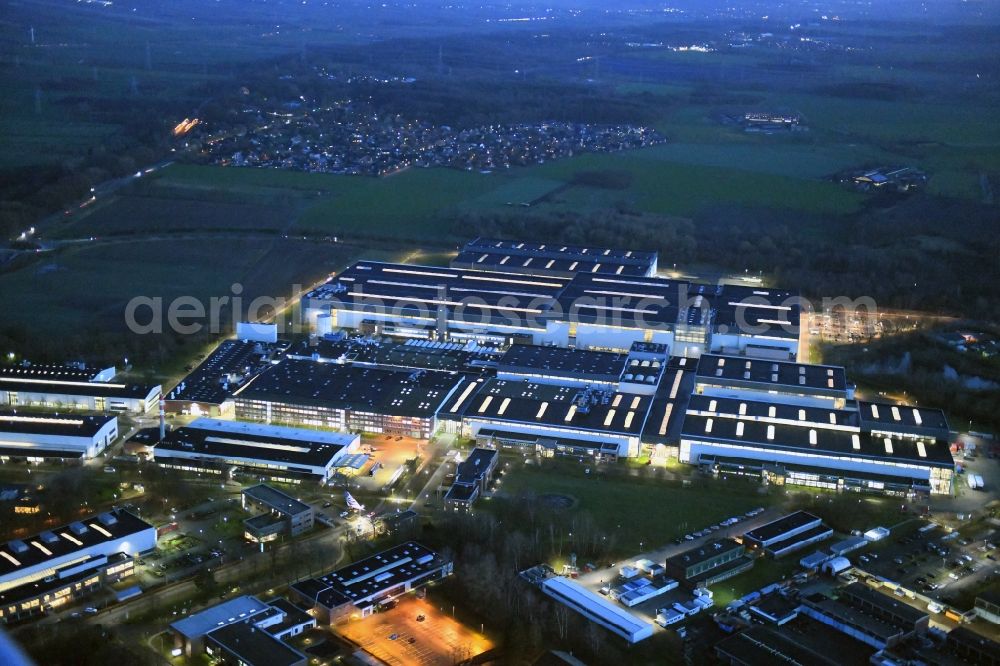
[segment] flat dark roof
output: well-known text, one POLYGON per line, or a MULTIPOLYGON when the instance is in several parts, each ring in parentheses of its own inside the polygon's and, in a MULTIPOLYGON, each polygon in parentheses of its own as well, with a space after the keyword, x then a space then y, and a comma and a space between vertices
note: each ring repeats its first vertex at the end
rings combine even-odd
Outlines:
POLYGON ((177 451, 197 454, 207 457, 234 457, 314 467, 327 467, 344 447, 350 444, 356 436, 348 434, 233 421, 223 421, 211 419, 198 419, 190 424, 170 431, 161 443, 158 428, 143 429, 129 441, 143 443, 155 447, 154 451, 177 451))
POLYGON ((960 625, 948 633, 947 638, 947 643, 967 649, 972 649, 990 657, 995 664, 1000 660, 1000 643, 981 634, 966 626, 960 625))
POLYGON ((441 555, 414 541, 409 541, 353 563, 322 576, 296 583, 292 586, 303 594, 331 608, 346 602, 361 602, 372 598, 405 582, 425 575, 444 565, 446 561, 441 555))
MULTIPOLYGON (((581 324, 586 324, 644 329, 674 330, 681 319, 682 307, 685 303, 690 283, 654 277, 637 277, 629 278, 588 274, 578 274, 573 280, 559 295, 553 318, 559 321, 576 321, 581 324)), ((710 313, 698 311, 697 324, 710 325, 710 313)))
POLYGON ((777 542, 774 542, 766 546, 766 550, 776 553, 793 546, 798 543, 804 542, 822 537, 827 538, 833 535, 833 530, 825 525, 821 524, 777 542))
POLYGON ((913 625, 928 617, 927 612, 909 605, 891 596, 882 593, 873 589, 867 585, 859 582, 854 582, 839 590, 841 597, 852 598, 865 603, 873 605, 882 611, 905 622, 909 625, 913 625))
POLYGON ((265 602, 268 605, 284 613, 285 617, 280 624, 267 627, 265 630, 272 634, 276 634, 289 627, 295 626, 307 623, 315 620, 309 613, 287 600, 279 597, 265 602))
POLYGON ((703 354, 700 358, 697 371, 699 380, 708 383, 721 383, 735 386, 766 387, 776 386, 791 389, 809 390, 813 392, 836 394, 844 393, 848 389, 844 367, 820 365, 712 354, 703 354))
MULTIPOLYGON (((97 565, 93 568, 62 577, 48 577, 44 578, 3 590, 0 594, 0 606, 11 606, 53 591, 68 587, 75 583, 94 575, 95 569, 109 566, 130 559, 125 553, 112 553, 107 558, 107 564, 97 565)), ((98 557, 91 559, 96 563, 98 557)), ((75 563, 75 567, 83 563, 75 563)))
POLYGON ((70 437, 92 437, 117 417, 113 415, 76 415, 72 413, 21 411, 3 408, 0 412, 0 433, 51 435, 70 437))
POLYGON ((667 565, 680 569, 685 569, 734 550, 741 550, 744 546, 731 539, 717 539, 695 547, 672 556, 666 560, 667 565))
POLYGON ((306 656, 302 653, 272 636, 265 630, 254 628, 253 619, 226 625, 207 634, 206 640, 213 642, 248 666, 294 666, 306 662, 306 656))
POLYGON ((498 457, 498 452, 493 449, 477 447, 472 450, 467 458, 458 467, 456 471, 456 483, 463 484, 472 484, 477 482, 485 475, 487 470, 490 466, 498 457))
POLYGON ((466 377, 459 373, 428 370, 412 371, 287 359, 263 373, 235 395, 238 401, 259 401, 371 412, 385 415, 427 418, 434 416, 445 399, 466 377))
POLYGON ((497 372, 562 376, 576 379, 611 382, 617 381, 627 363, 627 354, 582 350, 549 346, 515 344, 510 346, 497 363, 497 372))
POLYGON ((225 340, 174 388, 166 396, 167 400, 191 401, 209 404, 221 404, 239 387, 235 384, 230 384, 224 389, 230 374, 248 378, 260 370, 261 358, 266 355, 266 345, 258 342, 235 340, 225 340))
POLYGON ((308 293, 304 299, 315 307, 325 304, 347 311, 387 315, 391 318, 423 316, 425 326, 431 329, 436 321, 456 321, 493 326, 542 329, 548 321, 575 321, 579 323, 640 329, 674 330, 678 326, 725 328, 729 332, 738 332, 786 340, 798 338, 799 306, 790 299, 791 292, 772 289, 750 289, 737 286, 700 284, 664 278, 570 271, 531 276, 508 268, 508 264, 494 266, 496 270, 479 270, 359 261, 330 281, 308 293))
POLYGON ((864 611, 842 600, 836 600, 818 592, 804 597, 802 602, 809 607, 819 611, 823 614, 838 621, 861 628, 865 631, 883 641, 888 641, 912 629, 902 628, 897 624, 875 616, 869 612, 864 611))
POLYGON ((804 527, 813 523, 820 523, 821 519, 804 511, 797 511, 744 533, 746 537, 759 542, 765 542, 778 537, 790 531, 804 527))
POLYGON ((553 436, 549 434, 534 434, 517 432, 491 428, 480 428, 478 437, 494 438, 518 442, 525 445, 538 446, 540 445, 550 450, 556 450, 562 448, 580 449, 586 451, 595 451, 603 453, 609 453, 617 455, 618 445, 600 441, 553 436))
POLYGON ((598 273, 621 275, 644 275, 652 271, 656 263, 657 254, 653 252, 626 250, 603 247, 590 247, 569 245, 557 243, 540 243, 520 241, 510 241, 488 238, 478 238, 466 244, 457 257, 451 261, 452 266, 500 269, 533 274, 572 274, 577 272, 598 273))
POLYGON ((944 412, 938 409, 862 401, 857 401, 858 411, 862 423, 867 430, 878 430, 884 428, 904 432, 916 434, 922 433, 935 438, 948 438, 949 428, 944 412))
POLYGON ((154 529, 152 525, 123 509, 118 509, 85 518, 81 520, 27 537, 9 541, 0 546, 0 577, 6 577, 22 570, 78 552, 90 547, 144 531, 154 529))
POLYGON ((0 363, 0 377, 53 380, 78 381, 90 382, 105 369, 79 364, 51 364, 9 365, 0 363))
POLYGON ((8 377, 0 377, 0 390, 13 392, 41 394, 67 395, 93 397, 145 399, 160 387, 151 385, 109 382, 95 382, 27 379, 8 377))
POLYGON ((290 358, 309 359, 381 366, 413 370, 425 369, 451 371, 477 371, 501 357, 499 351, 482 347, 471 347, 455 343, 426 340, 408 340, 404 342, 383 342, 378 340, 345 338, 337 340, 320 338, 304 341, 287 354, 290 358))
POLYGON ((604 246, 586 246, 547 242, 536 242, 521 240, 507 240, 483 237, 478 237, 464 245, 464 250, 501 251, 511 255, 541 257, 546 256, 567 258, 572 257, 580 257, 598 260, 605 258, 629 264, 646 265, 656 260, 658 252, 611 248, 604 246))
POLYGON ((831 658, 797 643, 785 631, 762 626, 753 626, 746 630, 726 638, 718 643, 715 648, 718 654, 725 655, 739 663, 749 666, 772 666, 776 661, 792 664, 805 664, 821 666, 839 666, 841 662, 835 658, 831 658))
POLYGON ((466 418, 574 429, 618 435, 637 435, 641 432, 653 396, 556 384, 545 384, 529 381, 491 379, 483 382, 478 390, 463 401, 456 413, 451 402, 445 408, 466 418))
POLYGON ((642 433, 642 442, 656 444, 675 443, 679 441, 685 417, 695 384, 695 373, 672 363, 663 371, 663 376, 654 397, 649 414, 642 433))
POLYGON ((888 437, 842 427, 838 429, 810 425, 808 421, 801 424, 769 423, 747 415, 739 418, 712 416, 687 411, 680 437, 692 441, 741 445, 748 448, 767 449, 777 451, 795 451, 837 457, 853 457, 884 461, 897 461, 928 467, 953 467, 954 463, 946 440, 916 440, 905 437, 888 437))
POLYGON ((282 514, 289 516, 293 516, 308 512, 312 510, 310 506, 269 485, 259 484, 242 490, 242 494, 282 514))
POLYGON ((469 501, 478 491, 478 487, 474 485, 458 483, 455 483, 450 487, 445 496, 445 502, 453 501, 460 502, 469 501))
POLYGON ((485 324, 544 328, 544 308, 569 281, 568 277, 522 275, 510 272, 457 269, 366 261, 358 261, 329 282, 306 295, 305 299, 319 305, 325 301, 341 309, 358 312, 391 313, 396 316, 421 316, 429 318, 428 325, 439 319, 485 324), (510 311, 511 307, 520 307, 526 311, 510 311))
POLYGON ((769 401, 722 397, 700 394, 693 394, 687 409, 690 414, 711 417, 726 416, 753 421, 762 421, 788 424, 794 426, 828 429, 832 426, 840 428, 852 428, 856 431, 861 427, 857 411, 849 409, 838 409, 769 401))

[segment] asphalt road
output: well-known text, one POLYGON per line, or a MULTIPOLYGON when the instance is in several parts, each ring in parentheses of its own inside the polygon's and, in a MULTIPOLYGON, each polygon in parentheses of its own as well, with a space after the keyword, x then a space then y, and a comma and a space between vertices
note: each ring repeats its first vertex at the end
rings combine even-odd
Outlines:
MULTIPOLYGON (((198 590, 192 578, 145 591, 142 595, 111 606, 95 615, 87 615, 82 618, 86 623, 116 625, 128 620, 133 615, 146 613, 156 609, 164 610, 180 603, 195 595, 198 590)), ((241 560, 236 560, 213 569, 215 580, 222 586, 243 582, 250 576, 259 573, 261 560, 270 564, 271 552, 261 554, 255 553, 241 560), (254 567, 254 558, 258 558, 258 566, 254 567)), ((330 566, 334 566, 342 560, 344 553, 341 547, 341 538, 347 531, 347 526, 330 530, 325 530, 299 541, 300 546, 303 542, 318 539, 329 549, 336 549, 336 557, 330 566)), ((40 625, 59 621, 73 611, 52 614, 40 620, 40 625)), ((278 548, 278 560, 285 559, 292 555, 291 544, 286 544, 278 548)))

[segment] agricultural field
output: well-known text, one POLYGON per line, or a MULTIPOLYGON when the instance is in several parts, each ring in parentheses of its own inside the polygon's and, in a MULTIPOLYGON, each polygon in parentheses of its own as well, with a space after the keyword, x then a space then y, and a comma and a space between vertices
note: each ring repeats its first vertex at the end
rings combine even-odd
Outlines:
MULTIPOLYGON (((858 211, 865 197, 834 184, 813 179, 771 174, 740 168, 735 160, 730 166, 707 166, 670 160, 671 153, 657 153, 658 147, 630 152, 611 155, 586 155, 537 167, 536 172, 550 178, 561 178, 569 182, 575 172, 608 169, 626 171, 632 175, 632 184, 626 190, 603 190, 590 187, 574 187, 553 197, 550 205, 573 211, 584 212, 598 208, 609 208, 622 201, 643 212, 694 217, 704 210, 721 205, 754 206, 822 214, 845 214, 858 211)), ((675 151, 675 155, 681 154, 682 148, 675 151)))
POLYGON ((247 240, 223 238, 204 238, 193 242, 178 243, 167 240, 120 240, 73 246, 40 257, 38 261, 13 272, 0 275, 0 289, 6 297, 5 323, 28 326, 39 335, 57 337, 70 331, 74 334, 91 330, 113 333, 125 331, 124 311, 129 300, 136 296, 163 298, 164 308, 174 297, 191 296, 206 304, 213 297, 233 296, 232 284, 240 283, 245 304, 258 295, 288 296, 293 283, 306 286, 348 263, 358 250, 329 244, 286 240, 247 240))
POLYGON ((234 200, 230 201, 215 201, 193 198, 126 195, 113 198, 106 203, 76 214, 69 222, 53 229, 48 236, 59 238, 82 238, 94 236, 169 233, 212 230, 217 231, 276 232, 283 231, 294 222, 296 213, 293 205, 272 205, 234 200))
MULTIPOLYGON (((413 169, 385 178, 376 178, 200 166, 173 166, 165 170, 161 182, 232 194, 284 189, 293 198, 307 191, 317 195, 299 214, 294 229, 301 232, 422 240, 451 240, 451 228, 441 222, 458 213, 517 214, 521 204, 539 200, 530 210, 584 213, 616 207, 621 200, 643 212, 694 217, 706 209, 722 205, 757 206, 817 214, 843 214, 858 211, 865 197, 817 177, 801 177, 743 168, 741 155, 750 157, 747 148, 716 147, 707 155, 696 144, 658 147, 617 154, 589 154, 547 164, 488 174, 441 169, 413 169), (626 190, 611 190, 571 183, 579 171, 620 170, 631 174, 631 183, 626 190), (730 160, 741 167, 719 166, 730 160)), ((846 158, 826 155, 822 167, 813 167, 813 172, 848 162, 846 158)), ((809 148, 799 148, 797 158, 799 166, 809 162, 809 148)), ((795 164, 770 169, 794 174, 795 164)), ((755 157, 760 165, 773 162, 762 155, 755 157)))

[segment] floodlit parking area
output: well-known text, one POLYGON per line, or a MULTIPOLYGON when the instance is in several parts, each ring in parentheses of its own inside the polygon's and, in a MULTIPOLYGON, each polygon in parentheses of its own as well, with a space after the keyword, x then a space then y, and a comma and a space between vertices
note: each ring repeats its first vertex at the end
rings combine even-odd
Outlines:
POLYGON ((404 473, 407 462, 416 457, 423 457, 427 445, 427 441, 399 436, 365 436, 362 441, 362 448, 371 457, 352 479, 352 483, 364 490, 378 492, 390 485, 404 473), (373 466, 375 471, 372 475, 373 466))
POLYGON ((352 619, 349 623, 334 627, 338 633, 381 661, 393 665, 447 666, 476 656, 492 648, 492 642, 482 634, 467 627, 426 600, 409 597, 400 600, 396 607, 362 619, 352 619))

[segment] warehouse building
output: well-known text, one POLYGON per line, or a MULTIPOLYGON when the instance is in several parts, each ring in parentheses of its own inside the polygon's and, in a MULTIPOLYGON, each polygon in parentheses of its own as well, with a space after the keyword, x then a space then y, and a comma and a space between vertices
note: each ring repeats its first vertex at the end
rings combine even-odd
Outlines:
POLYGON ((506 447, 528 449, 547 455, 562 454, 617 458, 638 456, 640 435, 652 401, 652 396, 568 385, 547 384, 499 379, 478 379, 444 408, 443 417, 460 420, 463 436, 476 439, 478 443, 492 447, 506 447))
POLYGON ((547 342, 561 346, 573 345, 579 348, 627 351, 633 342, 653 342, 667 345, 676 356, 695 357, 711 351, 758 356, 762 355, 787 360, 796 356, 798 347, 799 307, 793 294, 776 290, 752 289, 731 285, 707 285, 660 278, 623 278, 581 274, 560 291, 556 302, 548 313, 547 342))
POLYGON ((113 366, 106 367, 88 366, 83 363, 53 364, 37 364, 25 362, 17 365, 0 365, 0 377, 11 378, 51 380, 78 382, 110 382, 117 374, 117 368, 113 366))
POLYGON ((538 383, 577 386, 645 394, 655 393, 669 358, 669 348, 665 345, 653 343, 634 342, 626 353, 586 350, 559 347, 516 344, 509 347, 495 365, 497 378, 507 380, 525 380, 538 383))
POLYGON ((334 430, 398 435, 427 439, 438 430, 437 415, 442 406, 467 382, 465 374, 426 370, 413 371, 297 360, 286 360, 263 373, 235 394, 236 417, 242 420, 326 428, 334 430))
POLYGON ((806 406, 842 408, 853 398, 853 387, 847 383, 845 370, 841 367, 778 361, 712 354, 705 354, 698 360, 695 392, 700 395, 759 401, 776 401, 806 406))
POLYGON ((242 490, 241 494, 242 506, 245 511, 262 511, 257 515, 244 521, 246 539, 251 542, 262 543, 275 540, 282 535, 293 537, 311 530, 314 524, 314 508, 266 484, 259 484, 242 490))
MULTIPOLYGON (((946 439, 919 438, 910 432, 898 433, 887 432, 889 425, 880 426, 881 432, 865 431, 854 403, 841 408, 817 407, 794 400, 789 403, 754 401, 743 398, 694 395, 689 402, 681 432, 679 461, 705 467, 713 472, 749 476, 780 485, 791 484, 839 490, 860 490, 902 495, 913 493, 947 494, 951 492, 954 464, 946 439)), ((929 418, 944 419, 937 410, 927 410, 929 418)))
POLYGON ((516 344, 509 347, 496 364, 497 378, 507 380, 527 380, 540 383, 616 388, 624 371, 628 358, 625 354, 536 345, 516 344))
POLYGON ((712 351, 788 360, 796 357, 798 346, 799 307, 792 292, 727 285, 707 285, 653 277, 628 277, 581 271, 570 277, 558 275, 535 276, 500 270, 471 270, 361 261, 302 297, 303 322, 323 334, 342 327, 368 334, 457 342, 524 343, 627 352, 635 341, 665 344, 677 355, 692 357, 712 351))
POLYGON ((165 412, 197 416, 232 417, 233 413, 232 394, 247 382, 269 366, 275 351, 274 345, 238 340, 225 340, 172 390, 164 396, 165 412))
POLYGON ((821 593, 813 593, 803 598, 800 612, 839 631, 879 650, 893 647, 916 635, 925 633, 929 625, 929 617, 927 613, 877 591, 862 583, 855 582, 837 590, 837 598, 833 599, 821 593))
POLYGON ((441 555, 412 540, 353 563, 322 576, 297 582, 289 587, 293 600, 311 607, 315 616, 325 622, 332 624, 356 614, 365 617, 373 613, 378 604, 388 601, 432 581, 445 578, 453 572, 453 563, 441 555))
POLYGON ((145 414, 155 407, 160 397, 161 387, 113 381, 116 371, 113 367, 101 369, 76 364, 63 366, 50 365, 10 366, 0 366, 0 404, 12 407, 29 407, 83 410, 101 412, 125 412, 145 414))
POLYGON ((919 407, 862 401, 858 401, 857 406, 861 428, 875 436, 879 435, 917 440, 946 441, 950 438, 950 430, 944 413, 939 410, 919 407))
POLYGON ((651 277, 656 275, 658 253, 598 247, 588 247, 549 243, 537 243, 486 238, 477 238, 465 245, 451 263, 452 268, 479 270, 495 270, 542 276, 572 276, 578 273, 607 274, 628 277, 651 277))
POLYGON ((14 410, 0 410, 0 459, 24 459, 30 462, 37 462, 47 459, 65 459, 76 460, 93 458, 99 455, 118 438, 118 422, 116 416, 98 415, 80 416, 50 412, 18 412, 14 410))
POLYGON ((104 582, 131 575, 134 567, 132 557, 156 547, 156 531, 153 526, 124 510, 113 510, 23 539, 12 540, 0 547, 0 618, 5 622, 32 616, 57 607, 96 589, 104 582))
POLYGON ((962 663, 971 663, 986 666, 1000 666, 1000 643, 977 632, 966 626, 959 626, 947 633, 946 644, 949 651, 960 659, 962 663))
POLYGON ((544 309, 571 278, 552 276, 544 278, 494 271, 472 271, 400 264, 359 261, 331 281, 302 296, 303 321, 315 329, 321 315, 330 315, 328 326, 332 329, 345 328, 371 334, 459 342, 473 341, 507 344, 517 341, 540 343, 545 341, 544 309))
POLYGON ((289 350, 285 358, 326 363, 333 363, 416 370, 429 370, 479 372, 486 368, 494 368, 502 352, 497 346, 480 346, 471 341, 460 343, 412 339, 396 342, 358 336, 350 337, 334 334, 321 337, 312 337, 289 350))
POLYGON ((761 550, 774 557, 779 557, 791 553, 828 538, 833 535, 833 530, 823 524, 822 519, 803 511, 798 511, 747 532, 743 536, 743 541, 749 548, 761 550))
POLYGON ((158 429, 147 429, 139 432, 130 442, 132 451, 143 445, 157 464, 183 470, 225 475, 237 469, 256 475, 287 483, 298 483, 305 481, 327 482, 346 457, 360 450, 360 437, 352 434, 202 418, 182 427, 169 431, 161 442, 158 429))
POLYGON ((542 592, 598 625, 634 644, 652 636, 654 626, 619 606, 568 578, 557 576, 544 579, 540 585, 542 592))

